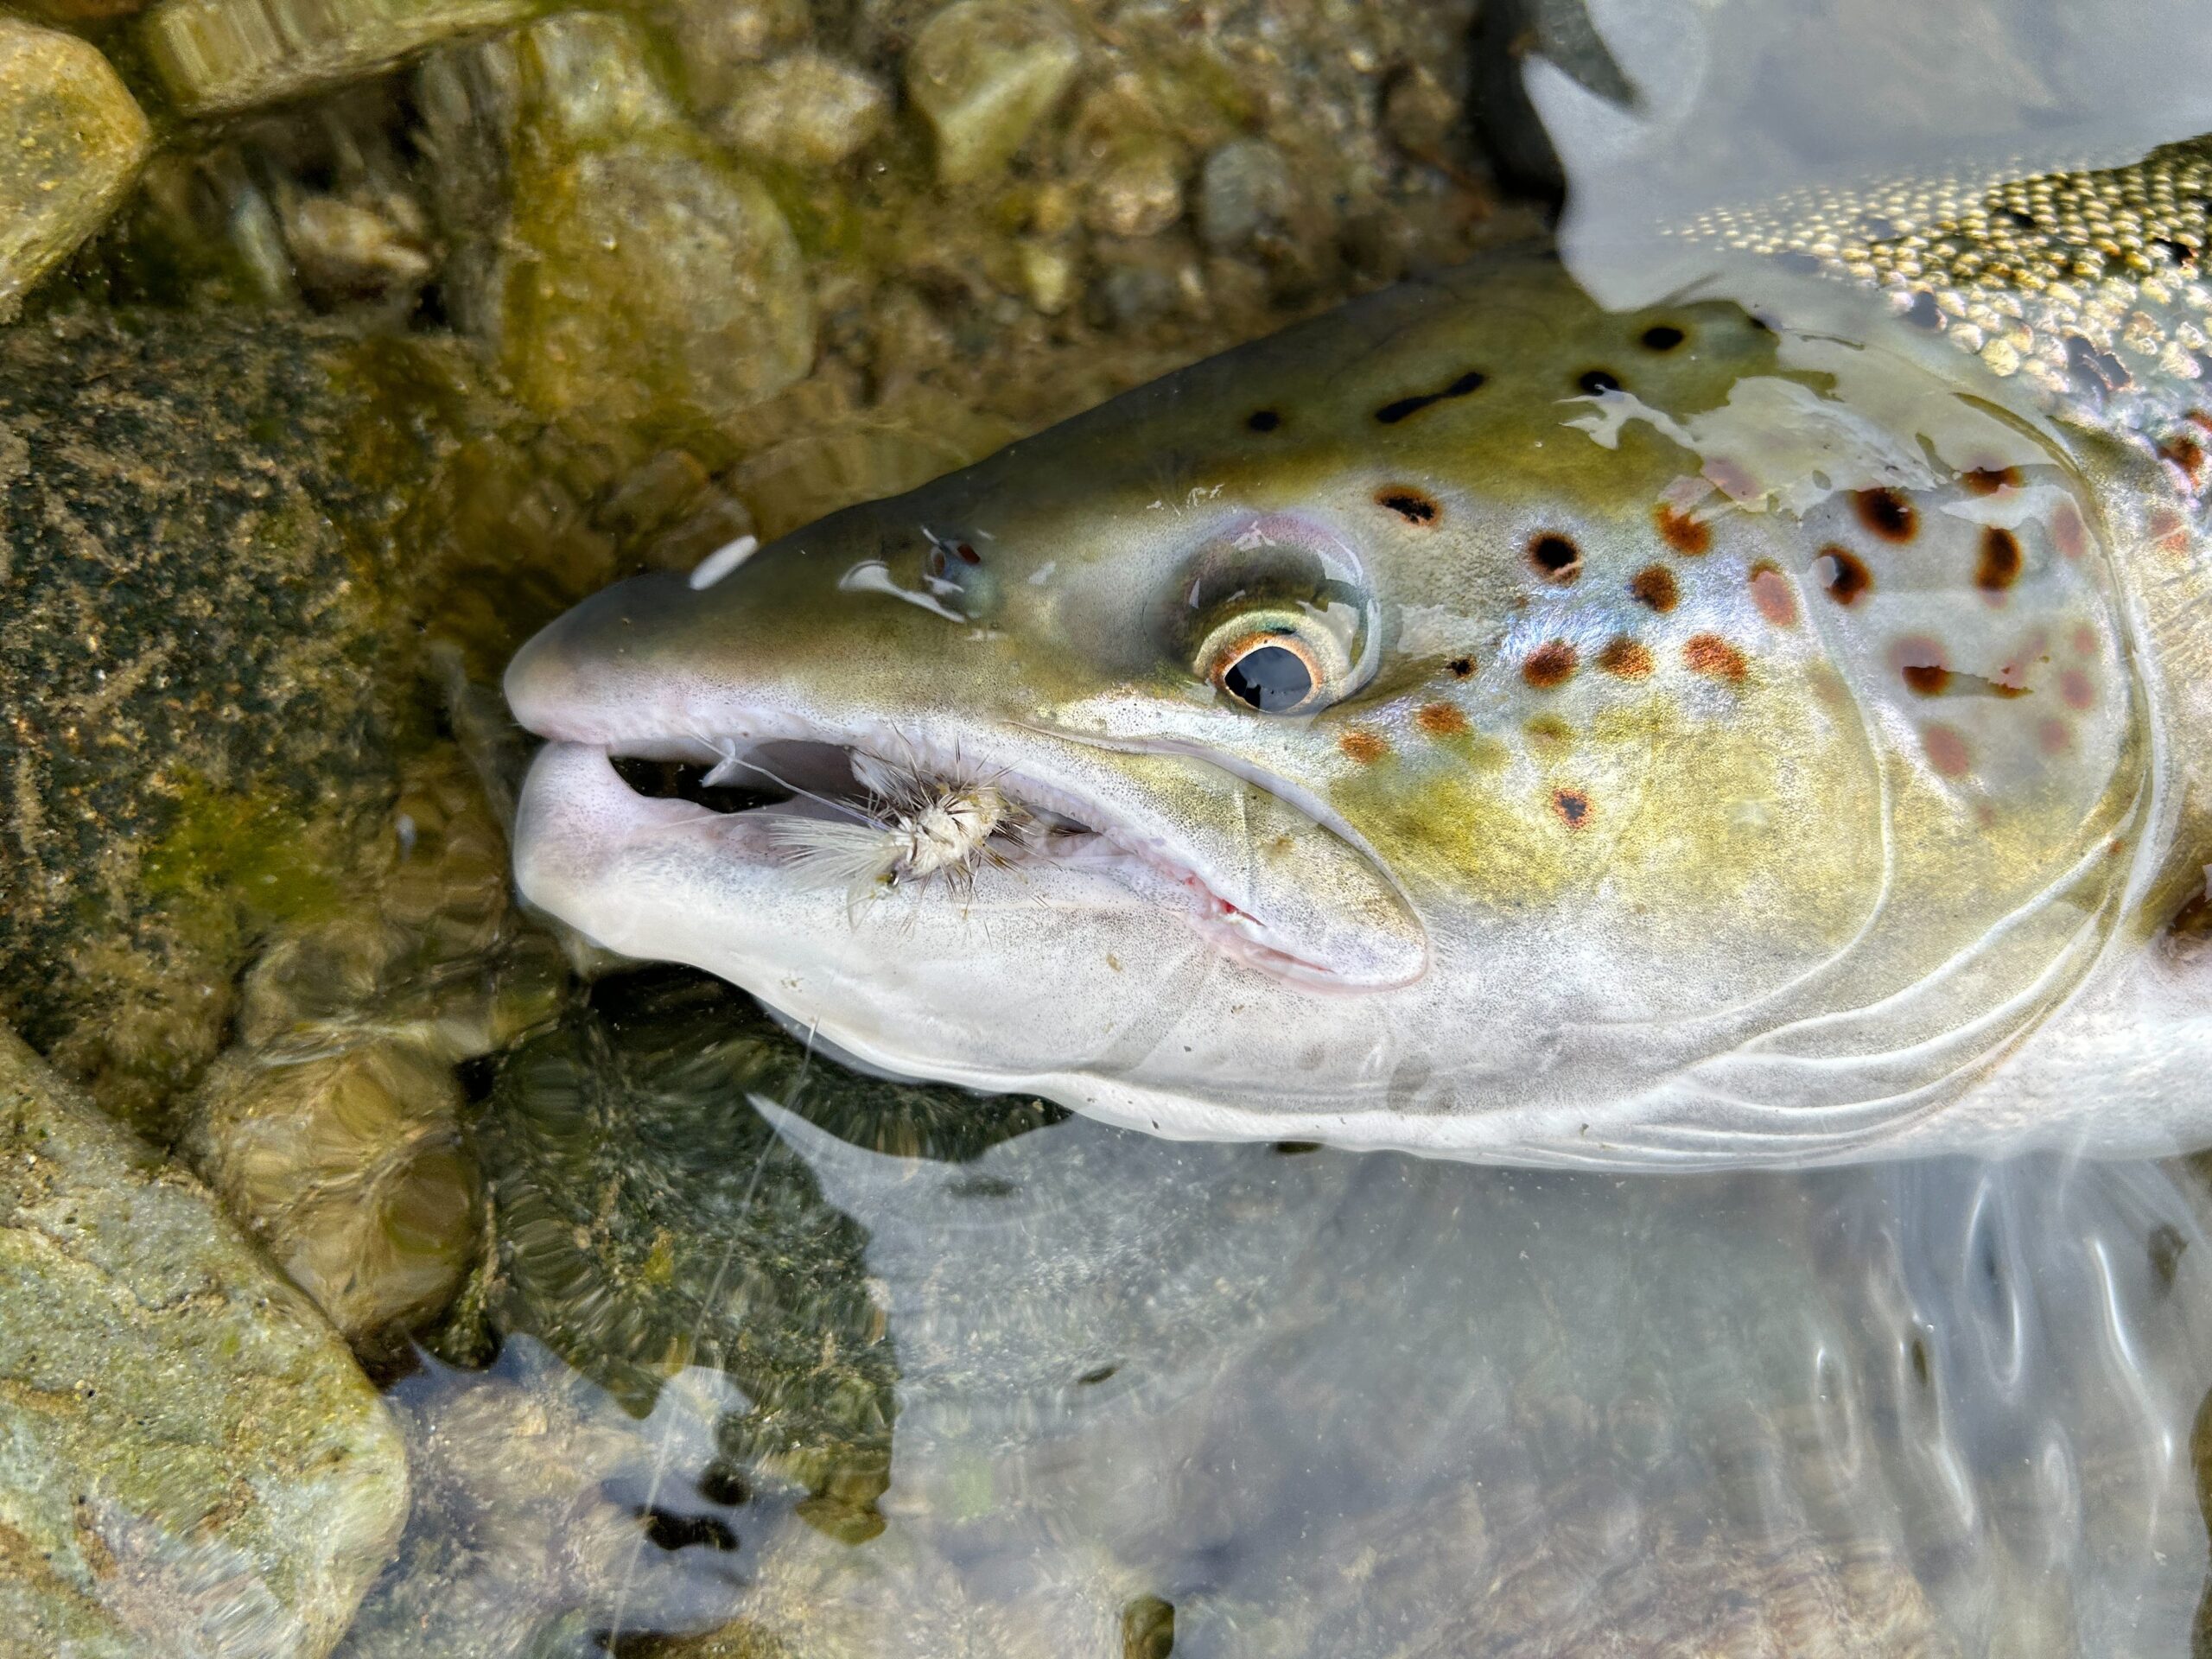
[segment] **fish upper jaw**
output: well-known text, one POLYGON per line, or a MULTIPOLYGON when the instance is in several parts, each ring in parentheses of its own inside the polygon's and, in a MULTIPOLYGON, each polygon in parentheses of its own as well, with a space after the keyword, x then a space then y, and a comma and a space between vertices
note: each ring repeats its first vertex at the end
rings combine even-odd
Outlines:
MULTIPOLYGON (((734 675, 651 670, 643 657, 596 661, 572 639, 541 637, 516 658, 506 684, 517 718, 550 743, 537 764, 517 834, 518 876, 527 896, 593 932, 580 913, 609 898, 587 889, 613 878, 604 856, 655 836, 697 836, 707 809, 693 801, 648 798, 618 785, 613 760, 639 757, 705 769, 698 782, 784 785, 795 764, 824 784, 813 807, 781 804, 720 815, 719 844, 728 859, 756 865, 761 883, 803 886, 795 859, 766 831, 774 814, 836 812, 863 793, 849 779, 852 756, 867 756, 911 774, 995 786, 1039 833, 995 849, 1048 900, 1055 868, 1114 869, 1133 903, 1169 910, 1225 956, 1279 982, 1316 992, 1375 993, 1413 984, 1428 971, 1427 933, 1413 907, 1371 855, 1316 817, 1294 790, 1273 791, 1247 766, 1212 758, 1187 742, 1170 751, 1109 747, 1027 722, 976 718, 957 709, 900 710, 895 719, 825 709, 788 683, 742 684, 734 675)), ((914 898, 959 903, 957 883, 923 884, 914 898)), ((846 900, 827 893, 823 915, 835 918, 846 900)))

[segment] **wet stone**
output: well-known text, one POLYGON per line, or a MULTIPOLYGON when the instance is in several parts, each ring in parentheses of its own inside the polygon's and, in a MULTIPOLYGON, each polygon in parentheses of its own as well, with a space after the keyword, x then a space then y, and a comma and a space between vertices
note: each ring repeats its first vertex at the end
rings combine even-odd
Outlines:
POLYGON ((480 287, 502 362, 524 401, 548 415, 572 415, 594 424, 708 432, 804 375, 814 357, 814 321, 803 264, 789 224, 764 185, 676 117, 674 100, 652 68, 645 35, 618 17, 578 14, 551 19, 486 52, 493 81, 509 75, 518 89, 508 168, 512 217, 493 245, 480 287))
POLYGON ((734 146, 794 167, 832 167, 856 153, 882 129, 890 110, 889 92, 874 77, 829 54, 810 50, 794 53, 738 77, 716 131, 734 146))
POLYGON ((406 1511, 407 1473, 402 1445, 385 1408, 321 1317, 219 1214, 205 1189, 100 1114, 11 1037, 0 1032, 0 1615, 9 1651, 94 1656, 219 1653, 239 1659, 312 1659, 328 1651, 395 1543, 406 1511))
POLYGON ((915 40, 906 63, 908 92, 937 136, 938 177, 948 186, 982 181, 1007 166, 1070 86, 1080 60, 1081 47, 1067 22, 1044 6, 996 0, 961 0, 931 17, 915 40))
POLYGON ((337 0, 327 4, 304 0, 162 0, 143 19, 140 39, 170 99, 187 115, 205 116, 253 108, 368 76, 452 36, 514 24, 536 9, 536 0, 337 0))
POLYGON ((95 47, 72 35, 0 15, 0 323, 13 318, 27 289, 107 219, 144 161, 151 144, 148 122, 113 70, 95 47))

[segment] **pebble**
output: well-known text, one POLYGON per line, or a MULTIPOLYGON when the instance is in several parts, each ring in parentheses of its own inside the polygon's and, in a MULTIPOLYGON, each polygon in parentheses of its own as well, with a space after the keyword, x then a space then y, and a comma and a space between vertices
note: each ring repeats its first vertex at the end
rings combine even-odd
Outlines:
POLYGON ((1071 28, 1057 13, 1039 6, 1001 0, 961 0, 934 16, 918 35, 906 60, 907 91, 937 136, 938 176, 947 186, 976 183, 1005 168, 1068 88, 1080 61, 1081 47, 1071 28))
POLYGON ((92 45, 70 35, 0 15, 0 323, 13 318, 28 288, 107 220, 150 151, 150 136, 146 118, 105 57, 92 45))
POLYGON ((181 113, 206 116, 261 106, 373 74, 454 35, 515 24, 536 10, 536 0, 162 0, 142 19, 139 38, 163 86, 181 113))
POLYGON ((318 1659, 330 1649, 397 1542, 408 1506, 405 1449, 385 1408, 321 1316, 219 1213, 205 1188, 101 1114, 10 1034, 0 1030, 0 1649, 12 1654, 108 1656, 224 1654, 227 1659, 318 1659))
POLYGON ((727 111, 715 130, 734 146, 796 167, 831 167, 856 153, 882 130, 890 109, 890 93, 880 81, 854 66, 821 52, 804 49, 738 76, 727 111))

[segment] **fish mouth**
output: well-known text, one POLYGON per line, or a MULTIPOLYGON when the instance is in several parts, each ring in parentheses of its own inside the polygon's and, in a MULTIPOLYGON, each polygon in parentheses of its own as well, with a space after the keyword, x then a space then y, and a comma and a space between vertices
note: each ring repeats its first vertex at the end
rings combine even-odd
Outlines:
POLYGON ((1421 978, 1429 964, 1426 930, 1376 860, 1285 789, 1271 791, 1246 767, 1179 747, 1173 752, 1109 748, 1034 725, 934 730, 906 724, 838 728, 784 708, 672 711, 665 721, 613 723, 523 695, 510 683, 518 716, 549 741, 533 765, 517 822, 517 876, 525 895, 617 949, 605 893, 584 898, 617 852, 630 856, 653 842, 711 842, 712 858, 783 893, 817 888, 827 923, 855 925, 879 905, 893 925, 915 905, 970 905, 982 879, 1022 902, 1050 903, 1056 878, 1108 878, 1135 905, 1173 916, 1224 957, 1275 982, 1310 992, 1358 993, 1395 988, 1421 978), (886 775, 912 781, 911 800, 989 790, 1004 810, 930 869, 899 868, 890 859, 866 881, 824 880, 807 867, 820 825, 837 825, 896 839, 899 810, 882 796, 886 775))

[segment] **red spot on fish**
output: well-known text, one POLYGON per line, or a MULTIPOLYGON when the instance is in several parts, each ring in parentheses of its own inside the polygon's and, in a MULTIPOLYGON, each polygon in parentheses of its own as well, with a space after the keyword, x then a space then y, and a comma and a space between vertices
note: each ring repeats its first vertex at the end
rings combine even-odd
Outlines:
POLYGON ((1717 456, 1707 459, 1703 468, 1703 474, 1726 495, 1737 501, 1751 501, 1763 493, 1751 473, 1740 464, 1727 457, 1717 456))
POLYGON ((1445 737, 1464 734, 1467 729, 1467 722, 1461 710, 1451 702, 1433 702, 1424 705, 1416 713, 1416 722, 1421 729, 1433 736, 1445 737))
POLYGON ((1624 635, 1614 637, 1602 650, 1597 659, 1598 666, 1606 673, 1625 679, 1641 679, 1653 672, 1654 664, 1650 652, 1640 644, 1624 635))
POLYGON ((2097 654, 2100 642, 2099 636, 2095 630, 2087 624, 2075 626, 2071 636, 2071 644, 2075 653, 2082 656, 2094 656, 2097 654))
POLYGON ((1777 566, 1763 561, 1751 568, 1749 585, 1754 603, 1768 621, 1777 626, 1789 626, 1797 620, 1797 607, 1793 588, 1777 566))
POLYGON ((2203 447, 2196 436, 2187 433, 2180 433, 2173 435, 2158 446, 2157 454, 2176 467, 2191 488, 2200 486, 2203 480, 2206 461, 2203 447))
POLYGON ((1529 653, 1522 665, 1522 676, 1528 685, 1539 690, 1554 689, 1572 678, 1578 666, 1578 655, 1574 646, 1565 640, 1553 640, 1540 645, 1529 653))
POLYGON ((1906 635, 1895 641, 1891 649, 1891 663, 1910 689, 1924 697, 1942 695, 1949 684, 1950 672, 1942 643, 1928 635, 1906 635))
POLYGON ((1712 539, 1710 524, 1676 509, 1671 503, 1662 500, 1656 505, 1653 511, 1654 523, 1662 538, 1676 552, 1686 556, 1700 556, 1709 551, 1712 539))
POLYGON ((2077 507, 2070 501, 2062 501, 2053 513, 2051 525, 2054 541, 2063 556, 2069 560, 2080 560, 2088 550, 2088 537, 2086 526, 2077 507))
POLYGON ((1971 769, 1971 753, 1966 740, 1955 728, 1939 723, 1929 723, 1922 731, 1923 747, 1930 765, 1942 776, 1953 779, 1964 778, 1971 769))
POLYGON ((2068 668, 2060 676, 2060 690, 2062 699, 2069 707, 2080 711, 2088 711, 2094 702, 2094 683, 2088 673, 2077 668, 2068 668))
POLYGON ((1554 810, 1569 829, 1578 830, 1586 827, 1591 813, 1591 804, 1587 795, 1581 791, 1570 789, 1560 789, 1554 791, 1553 798, 1554 810))
POLYGON ((1879 538, 1894 543, 1909 542, 1916 532, 1916 512, 1910 502, 1897 492, 1885 487, 1856 492, 1853 498, 1854 509, 1863 526, 1879 538))
POLYGON ((2053 756, 2062 755, 2070 751, 2073 744, 2073 728, 2068 721, 2056 717, 2045 719, 2039 723, 2037 730, 2038 746, 2044 754, 2053 756))
POLYGON ((1370 731, 1356 728, 1345 731, 1338 740, 1341 753, 1361 765, 1370 765, 1384 757, 1389 752, 1389 745, 1382 736, 1370 731))
POLYGON ((2190 550, 2190 537, 2186 522, 2179 513, 2169 507, 2160 507, 2151 512, 2146 527, 2156 546, 2172 557, 2185 557, 2190 550))
POLYGON ((1746 676, 1746 661, 1740 651, 1716 634, 1703 633, 1691 637, 1682 646, 1685 664, 1695 673, 1733 682, 1741 682, 1746 676))

